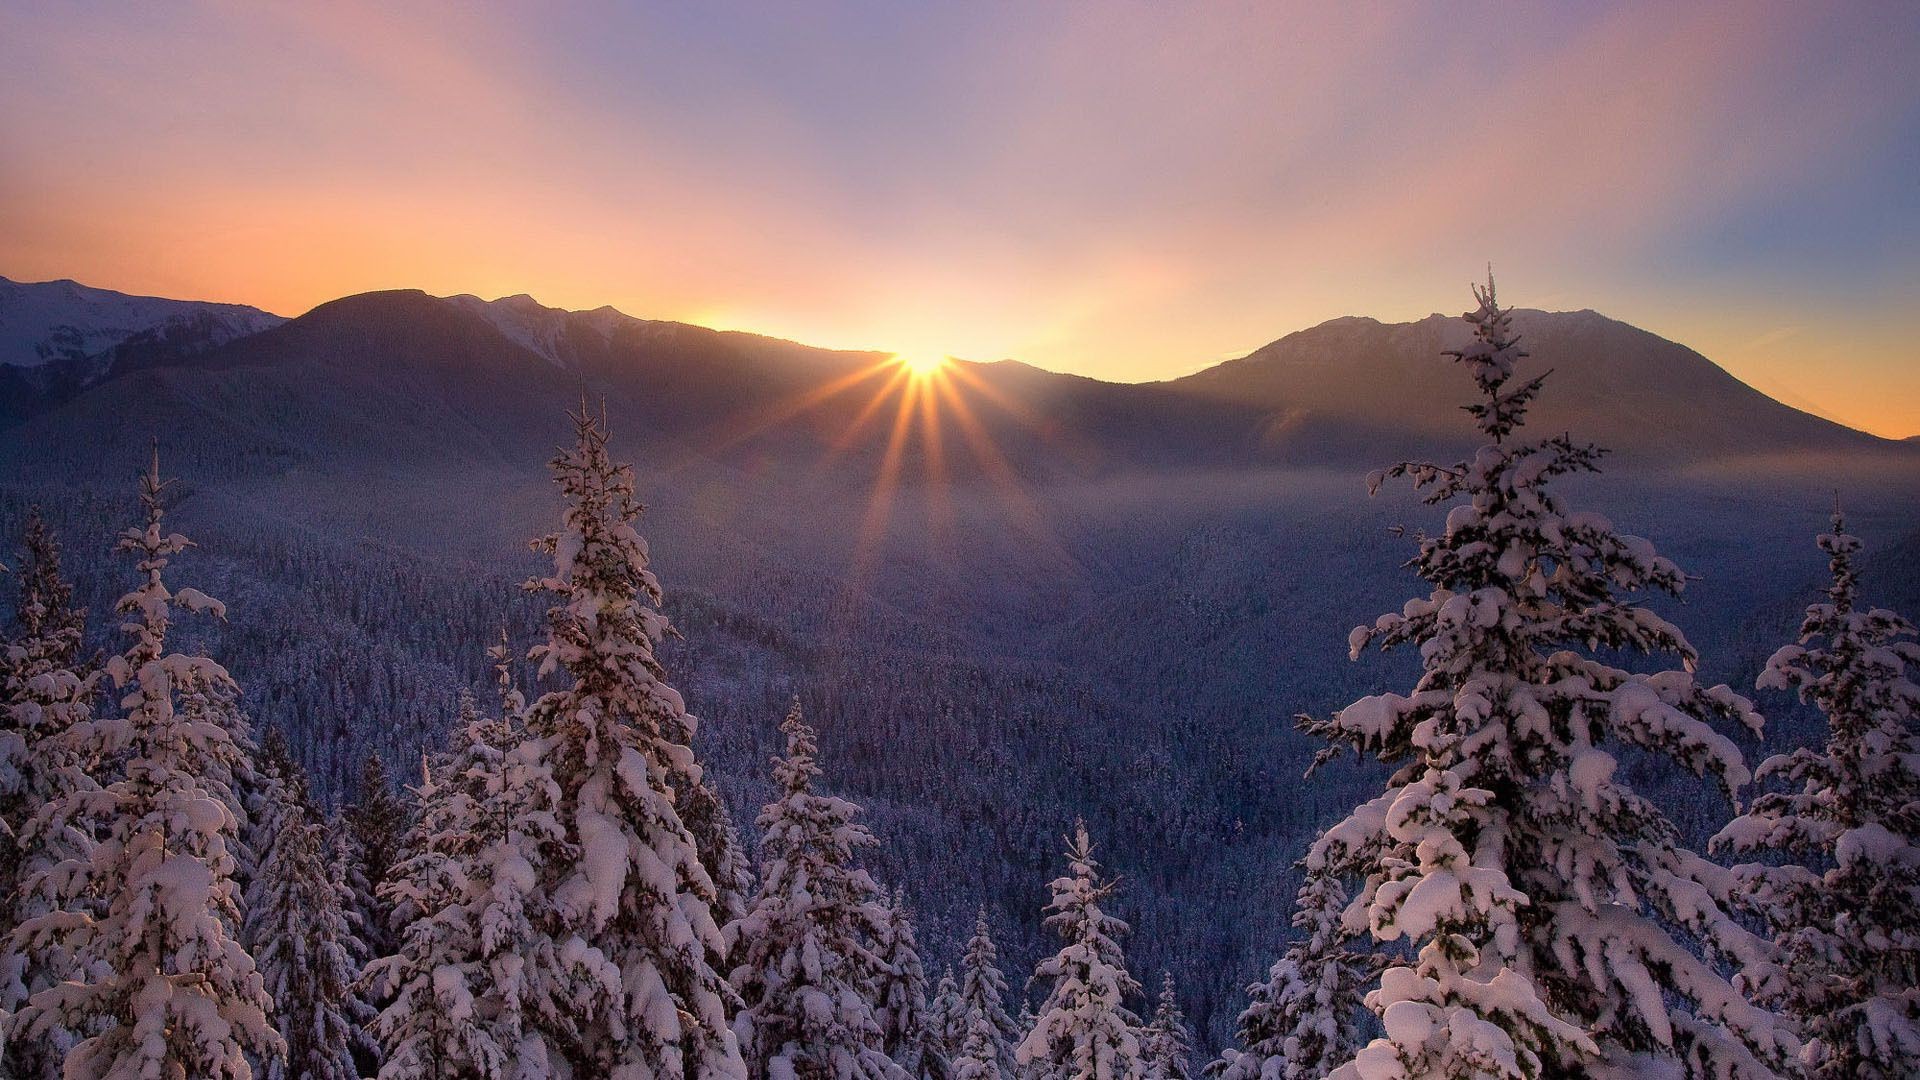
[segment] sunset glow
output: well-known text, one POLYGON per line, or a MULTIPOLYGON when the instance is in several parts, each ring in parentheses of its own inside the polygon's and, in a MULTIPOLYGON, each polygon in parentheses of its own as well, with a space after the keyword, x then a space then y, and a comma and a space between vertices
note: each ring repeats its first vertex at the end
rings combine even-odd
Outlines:
POLYGON ((11 5, 1 15, 0 274, 27 281, 66 277, 126 291, 251 303, 289 316, 348 293, 388 288, 503 296, 756 331, 817 345, 1002 360, 1128 382, 1177 376, 1342 314, 1396 321, 1456 310, 1463 287, 1492 261, 1532 307, 1595 309, 1689 345, 1782 401, 1890 436, 1919 433, 1920 123, 1908 70, 1920 44, 1920 9, 1910 5, 1770 5, 1742 11, 1702 2, 1648 8, 1544 6, 1466 14, 1451 5, 1376 7, 1018 5, 850 6, 818 11, 580 5, 506 12, 463 6, 11 5))

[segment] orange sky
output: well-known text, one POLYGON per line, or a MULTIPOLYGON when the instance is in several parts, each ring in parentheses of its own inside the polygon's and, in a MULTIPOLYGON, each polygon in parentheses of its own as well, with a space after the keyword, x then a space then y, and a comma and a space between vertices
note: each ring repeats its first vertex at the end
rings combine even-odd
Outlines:
POLYGON ((772 14, 717 5, 480 13, 474 8, 212 4, 64 10, 19 4, 0 13, 0 274, 24 280, 64 277, 126 291, 247 302, 290 315, 347 292, 392 287, 502 295, 766 332, 814 343, 999 358, 1126 381, 1179 375, 1337 314, 1403 319, 1467 307, 1466 284, 1494 263, 1508 299, 1528 307, 1592 307, 1688 344, 1782 400, 1888 436, 1920 433, 1920 159, 1920 101, 1908 68, 1920 39, 1913 6, 1556 8, 1366 6, 1362 15, 1268 5, 838 5, 772 14))

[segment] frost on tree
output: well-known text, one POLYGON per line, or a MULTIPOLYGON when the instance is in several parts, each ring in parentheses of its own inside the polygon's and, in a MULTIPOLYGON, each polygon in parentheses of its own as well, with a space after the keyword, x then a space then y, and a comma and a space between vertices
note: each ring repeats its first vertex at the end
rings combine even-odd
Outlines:
POLYGON ((191 545, 185 537, 162 530, 164 489, 156 457, 140 483, 146 522, 124 534, 118 546, 136 559, 144 582, 117 603, 131 644, 108 662, 105 673, 121 694, 118 713, 73 724, 63 735, 76 759, 112 770, 98 786, 79 786, 39 810, 29 828, 34 835, 73 827, 99 838, 96 845, 32 876, 27 885, 49 908, 16 929, 14 943, 31 951, 64 950, 73 957, 73 978, 38 991, 8 1022, 10 1039, 39 1039, 57 1027, 84 1034, 63 1063, 66 1080, 131 1077, 243 1080, 252 1075, 247 1057, 272 1058, 283 1050, 269 1019, 270 1004, 255 965, 231 933, 239 914, 231 878, 238 827, 229 783, 246 765, 228 729, 212 717, 238 694, 227 672, 207 657, 167 652, 167 635, 175 609, 224 616, 223 605, 194 589, 169 590, 162 577, 170 558, 191 545))
POLYGON ((889 903, 876 951, 880 963, 878 984, 873 996, 883 1052, 911 1075, 920 1075, 925 1050, 928 1019, 927 981, 914 930, 901 893, 896 889, 889 903))
POLYGON ((966 1034, 965 1009, 960 1000, 959 985, 950 966, 943 969, 930 1000, 925 1028, 926 1034, 925 1045, 930 1055, 941 1060, 949 1060, 958 1053, 966 1034))
POLYGON ((1063 939, 1059 952, 1037 965, 1034 981, 1047 987, 1047 997, 1038 1010, 1036 1024, 1016 1050, 1023 1075, 1039 1080, 1135 1080, 1143 1075, 1138 1037, 1139 1019, 1126 1007, 1126 1000, 1141 993, 1139 985, 1127 971, 1120 941, 1130 930, 1125 922, 1105 913, 1101 905, 1113 894, 1114 885, 1102 878, 1085 825, 1077 823, 1067 851, 1068 873, 1052 882, 1052 898, 1044 924, 1063 939))
MULTIPOLYGON (((17 565, 16 625, 8 639, 0 642, 0 924, 14 927, 49 911, 42 894, 21 889, 25 881, 68 858, 85 858, 93 837, 73 824, 39 830, 31 828, 36 809, 63 800, 74 788, 91 786, 90 762, 79 757, 68 730, 91 715, 99 676, 80 656, 86 613, 73 607, 71 586, 62 575, 59 544, 34 507, 27 517, 22 558, 17 565)), ((57 948, 38 958, 0 938, 0 1014, 17 1008, 33 994, 71 975, 70 957, 57 948)), ((50 1029, 46 1038, 16 1042, 0 1050, 0 1075, 36 1080, 58 1077, 60 1061, 73 1042, 70 1032, 50 1029)))
POLYGON ((1716 845, 1742 853, 1779 852, 1799 861, 1783 865, 1747 864, 1736 869, 1773 929, 1785 974, 1764 968, 1754 979, 1765 999, 1801 1021, 1804 1031, 1803 1064, 1817 1077, 1890 1078, 1920 1076, 1920 742, 1915 736, 1920 694, 1908 668, 1920 661, 1913 623, 1889 610, 1860 607, 1854 558, 1860 546, 1836 511, 1830 532, 1817 540, 1830 559, 1832 579, 1824 600, 1808 607, 1797 641, 1773 654, 1757 683, 1763 689, 1792 690, 1826 716, 1831 733, 1825 746, 1774 756, 1758 767, 1757 778, 1773 787, 1716 837, 1716 845))
POLYGON ((553 1027, 565 1023, 554 944, 535 930, 526 905, 533 865, 526 853, 555 842, 558 826, 539 804, 550 796, 545 775, 521 753, 520 733, 510 718, 481 716, 470 697, 464 695, 447 754, 427 766, 417 791, 420 806, 393 870, 379 891, 398 931, 397 953, 370 963, 364 982, 383 1007, 371 1028, 384 1057, 379 1080, 514 1080, 538 1072, 548 1059, 530 1015, 553 1027))
POLYGON ((991 937, 984 907, 977 913, 975 927, 962 958, 957 1001, 957 1022, 954 1026, 956 1073, 960 1071, 958 1060, 971 1056, 967 1046, 974 1043, 971 1054, 987 1068, 990 1076, 1013 1076, 1016 1068, 1014 1050, 1025 1031, 1006 1010, 1007 984, 997 962, 997 948, 991 937))
POLYGON ((1141 1035, 1141 1059, 1142 1075, 1148 1080, 1194 1080, 1191 1065, 1193 1035, 1178 1004, 1174 980, 1171 973, 1164 973, 1162 986, 1153 1017, 1141 1035))
POLYGON ((773 777, 780 795, 760 813, 760 884, 739 927, 739 962, 731 976, 743 1003, 735 1025, 753 1075, 785 1080, 905 1080, 906 1072, 883 1051, 883 1033, 871 995, 881 982, 882 963, 875 951, 888 917, 877 886, 857 861, 857 851, 876 842, 858 819, 858 806, 811 790, 819 771, 813 730, 802 720, 797 700, 780 726, 786 737, 786 756, 775 760, 773 777))
POLYGON ((1487 443, 1458 465, 1400 464, 1382 476, 1409 476, 1429 504, 1453 502, 1441 534, 1422 537, 1411 564, 1433 591, 1351 634, 1350 648, 1416 646, 1424 671, 1411 692, 1367 696, 1324 720, 1301 719, 1309 733, 1394 765, 1386 791, 1322 835, 1305 860, 1308 872, 1347 875, 1362 883, 1346 915, 1349 925, 1407 949, 1367 998, 1386 1031, 1333 1075, 1344 1078, 1422 1076, 1516 1077, 1678 1066, 1690 1075, 1732 1079, 1771 1076, 1797 1048, 1775 1016, 1747 1001, 1721 972, 1763 961, 1769 949, 1727 914, 1736 884, 1731 874, 1682 847, 1673 825, 1618 777, 1616 753, 1627 750, 1667 756, 1730 793, 1750 779, 1737 749, 1715 723, 1761 725, 1749 703, 1724 686, 1702 687, 1694 680, 1695 653, 1677 627, 1628 598, 1638 592, 1680 593, 1685 577, 1645 541, 1618 533, 1603 516, 1569 509, 1549 485, 1561 476, 1595 471, 1601 451, 1561 436, 1526 442, 1515 437, 1543 380, 1513 381, 1522 352, 1489 281, 1472 313, 1473 343, 1452 355, 1471 375, 1482 398, 1468 407, 1487 443), (1633 674, 1604 660, 1621 652, 1677 658, 1678 669, 1633 674))
POLYGON ((1353 947, 1354 934, 1341 921, 1349 900, 1337 877, 1309 874, 1297 893, 1292 925, 1302 935, 1273 966, 1266 981, 1249 988, 1250 1002, 1239 1018, 1238 1048, 1226 1051, 1207 1071, 1221 1080, 1319 1080, 1354 1056, 1361 1042, 1359 1024, 1365 991, 1377 960, 1353 947))
POLYGON ((377 889, 392 871, 409 825, 409 808, 398 796, 383 760, 371 751, 363 761, 356 798, 342 811, 357 862, 351 908, 361 924, 367 946, 376 955, 386 955, 396 948, 389 917, 378 898, 377 889))
POLYGON ((541 678, 562 677, 565 687, 543 694, 525 712, 526 741, 514 755, 544 774, 558 835, 552 842, 529 843, 524 854, 531 874, 524 903, 556 952, 551 995, 562 1006, 557 1017, 528 1016, 557 1075, 584 1080, 636 1080, 660 1077, 739 1077, 745 1070, 728 1020, 731 992, 719 970, 726 946, 714 914, 717 893, 679 808, 686 789, 703 778, 690 746, 696 725, 653 652, 668 628, 646 547, 633 525, 639 514, 631 469, 609 459, 605 426, 584 414, 576 419, 577 443, 551 463, 567 503, 561 530, 536 541, 534 547, 552 558, 551 573, 526 583, 527 590, 548 595, 547 641, 529 652, 541 678))
MULTIPOLYGON (((323 822, 309 801, 305 776, 284 758, 261 772, 275 774, 258 828, 263 840, 256 848, 257 871, 247 898, 246 939, 273 1003, 274 1022, 286 1046, 286 1055, 267 1060, 262 1071, 267 1080, 355 1080, 359 1075, 352 1051, 358 1035, 352 986, 358 975, 356 956, 362 949, 351 928, 347 910, 351 898, 344 883, 334 875, 323 822)), ((269 735, 270 744, 277 744, 277 730, 269 735)))

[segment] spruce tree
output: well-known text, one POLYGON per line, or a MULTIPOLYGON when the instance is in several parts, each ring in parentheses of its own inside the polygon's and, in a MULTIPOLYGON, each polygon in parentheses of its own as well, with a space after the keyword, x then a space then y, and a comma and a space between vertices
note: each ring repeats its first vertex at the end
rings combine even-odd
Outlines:
POLYGON ((183 535, 162 531, 164 492, 156 456, 140 483, 145 526, 127 530, 118 546, 135 557, 144 581, 117 603, 132 643, 107 663, 106 674, 123 694, 120 713, 76 723, 64 734, 77 760, 104 763, 113 773, 99 786, 77 787, 39 810, 28 829, 33 836, 73 827, 99 837, 97 845, 33 876, 26 886, 46 899, 49 909, 15 929, 14 946, 38 953, 63 949, 74 958, 70 980, 39 990, 7 1023, 10 1039, 37 1039, 58 1027, 84 1035, 63 1062, 66 1080, 185 1076, 218 1080, 249 1078, 248 1054, 266 1060, 284 1051, 267 1015, 271 1006, 253 962, 231 933, 240 916, 231 878, 240 825, 232 810, 231 779, 247 767, 226 726, 208 719, 238 695, 229 673, 207 657, 166 651, 174 610, 224 616, 224 605, 193 588, 169 589, 162 576, 171 558, 191 545, 183 535))
POLYGON ((1137 1016, 1128 1009, 1125 1001, 1140 994, 1140 986, 1127 971, 1120 941, 1130 931, 1126 923, 1102 910, 1115 887, 1101 876, 1084 823, 1077 823, 1067 851, 1068 873, 1054 880, 1046 925, 1063 939, 1061 950, 1038 965, 1034 979, 1049 988, 1035 1025, 1016 1051, 1019 1062, 1035 1080, 1136 1080, 1142 1076, 1137 1016))
POLYGON ((1193 1035, 1178 1005, 1173 978, 1170 972, 1163 974, 1163 984, 1153 1017, 1141 1037, 1141 1061, 1143 1076, 1148 1080, 1194 1080, 1191 1066, 1193 1035))
POLYGON ((523 855, 533 873, 523 902, 556 954, 546 990, 560 1006, 556 1015, 527 1017, 555 1071, 618 1080, 646 1077, 740 1077, 744 1068, 729 1020, 731 992, 718 970, 725 944, 714 914, 717 893, 679 810, 679 793, 703 777, 690 745, 696 725, 653 652, 669 629, 645 545, 633 526, 639 514, 631 469, 610 460, 603 424, 585 415, 576 418, 577 443, 552 462, 567 504, 561 530, 534 542, 552 561, 551 573, 527 583, 526 589, 550 596, 546 641, 529 652, 541 678, 561 676, 565 687, 542 694, 525 712, 526 744, 515 753, 542 776, 534 783, 552 799, 543 812, 560 828, 556 838, 530 841, 523 855))
POLYGON ((1764 999, 1801 1021, 1806 1038, 1801 1061, 1811 1075, 1826 1078, 1889 1078, 1920 1076, 1920 737, 1920 691, 1908 668, 1920 663, 1915 625, 1892 611, 1860 605, 1855 557, 1861 546, 1836 510, 1831 531, 1817 540, 1830 559, 1831 582, 1823 600, 1808 607, 1796 642, 1774 652, 1757 683, 1763 689, 1793 691, 1827 717, 1827 744, 1771 757, 1757 769, 1758 779, 1776 784, 1715 838, 1718 845, 1738 852, 1779 852, 1806 863, 1742 865, 1737 871, 1773 929, 1785 974, 1769 968, 1752 973, 1764 999))
POLYGON ((780 795, 760 813, 760 883, 739 929, 740 961, 732 976, 743 1003, 735 1026, 753 1075, 815 1080, 877 1080, 907 1075, 883 1050, 883 1033, 872 996, 883 974, 875 949, 884 931, 885 909, 877 886, 856 861, 859 849, 875 844, 852 802, 812 791, 818 770, 814 731, 803 721, 797 699, 779 728, 786 737, 786 755, 774 762, 773 776, 780 795))
POLYGON ((363 760, 356 796, 343 812, 358 862, 351 907, 367 947, 373 955, 389 955, 397 945, 390 917, 379 899, 378 888, 392 871, 410 824, 410 808, 397 792, 385 763, 377 753, 369 752, 363 760))
POLYGON ((1522 351, 1489 280, 1472 313, 1473 343, 1449 355, 1466 367, 1482 397, 1468 408, 1486 442, 1471 460, 1451 466, 1406 462, 1369 479, 1409 476, 1429 504, 1454 502, 1441 533, 1422 537, 1411 567, 1432 586, 1430 594, 1351 633, 1353 656, 1369 646, 1417 648, 1424 673, 1410 693, 1367 696, 1323 720, 1301 719, 1305 730, 1395 766, 1386 791, 1322 835, 1305 860, 1309 873, 1350 875, 1363 883, 1346 917, 1382 942, 1405 942, 1412 955, 1387 967, 1369 1001, 1386 1030, 1335 1076, 1419 1075, 1524 1077, 1677 1064, 1693 1076, 1768 1077, 1791 1056, 1795 1042, 1772 1014, 1747 1002, 1721 971, 1762 959, 1768 949, 1728 914, 1732 876, 1686 849, 1658 808, 1626 786, 1614 754, 1622 750, 1669 757, 1731 793, 1750 778, 1737 749, 1715 723, 1761 724, 1750 704, 1727 688, 1695 683, 1696 653, 1675 625, 1629 599, 1640 591, 1680 593, 1685 576, 1646 541, 1619 533, 1599 514, 1571 511, 1549 485, 1559 477, 1596 471, 1600 450, 1561 435, 1534 442, 1515 438, 1544 377, 1514 381, 1522 351), (1621 652, 1675 657, 1678 669, 1636 674, 1606 661, 1621 652))
MULTIPOLYGON (((23 888, 28 880, 68 858, 83 858, 91 851, 93 836, 72 824, 37 830, 32 827, 34 812, 91 785, 92 762, 79 755, 69 730, 92 715, 100 673, 81 657, 85 612, 72 606, 72 588, 62 574, 59 544, 34 507, 28 514, 19 571, 14 633, 0 644, 0 925, 18 926, 49 911, 43 894, 23 888)), ((70 956, 57 948, 38 958, 0 938, 0 1015, 17 1008, 36 992, 71 975, 70 956)), ((73 1043, 72 1033, 53 1028, 40 1040, 21 1040, 0 1048, 0 1074, 27 1080, 50 1080, 59 1074, 60 1060, 73 1043)))
POLYGON ((926 1026, 926 1048, 941 1059, 950 1059, 959 1053, 966 1034, 966 1012, 960 997, 959 984, 950 965, 944 968, 929 1002, 926 1026))
POLYGON ((286 1056, 269 1058, 262 1073, 267 1080, 355 1080, 359 1076, 352 1052, 357 1036, 351 987, 359 974, 355 958, 362 948, 352 931, 346 911, 350 898, 344 883, 334 876, 324 825, 308 798, 306 776, 288 760, 276 763, 281 773, 270 790, 260 827, 264 842, 255 849, 257 872, 249 894, 245 937, 273 1002, 274 1023, 286 1047, 286 1056))
POLYGON ((557 825, 539 807, 538 786, 527 781, 544 774, 519 755, 521 734, 509 719, 482 716, 466 696, 446 755, 427 768, 417 791, 419 807, 392 874, 379 890, 399 932, 397 953, 370 963, 364 983, 368 994, 384 1006, 370 1027, 384 1057, 379 1080, 515 1080, 546 1063, 545 1046, 526 1021, 531 1012, 553 1026, 564 1022, 548 970, 555 952, 533 926, 525 903, 529 864, 522 852, 558 837, 557 825))
POLYGON ((886 917, 876 951, 879 966, 879 981, 873 996, 884 1052, 911 1075, 919 1075, 926 1046, 928 1017, 927 982, 914 929, 901 892, 896 889, 886 910, 886 917))
POLYGON ((959 1018, 956 1030, 960 1042, 964 1043, 978 1031, 991 1055, 990 1060, 997 1074, 1011 1077, 1015 1070, 1014 1048, 1026 1033, 1006 1010, 1007 983, 997 963, 998 951, 990 933, 984 907, 977 912, 975 928, 962 957, 959 985, 959 1018))
POLYGON ((1376 958, 1353 947, 1354 934, 1341 924, 1349 900, 1337 877, 1310 873, 1297 893, 1292 925, 1302 934, 1272 968, 1266 981, 1249 987, 1251 1001, 1239 1018, 1238 1049, 1229 1050, 1207 1071, 1221 1080, 1320 1080, 1356 1054, 1361 1040, 1359 1022, 1366 985, 1377 965, 1376 958))

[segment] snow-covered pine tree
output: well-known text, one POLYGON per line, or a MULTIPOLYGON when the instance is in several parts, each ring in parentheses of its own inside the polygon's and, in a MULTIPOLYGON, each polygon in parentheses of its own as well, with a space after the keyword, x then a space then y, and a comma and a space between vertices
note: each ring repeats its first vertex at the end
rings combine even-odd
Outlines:
POLYGON ((1136 1080, 1142 1076, 1137 1016, 1126 1007, 1126 1000, 1142 991, 1126 968, 1120 941, 1130 930, 1125 922, 1104 912, 1102 905, 1116 887, 1102 877, 1084 823, 1077 822, 1067 850, 1068 872, 1051 883, 1052 897, 1045 925, 1064 940, 1060 951, 1038 964, 1034 980, 1049 987, 1035 1025, 1017 1049, 1018 1061, 1035 1080, 1136 1080))
POLYGON ((1617 776, 1617 749, 1668 756, 1731 793, 1750 778, 1738 750, 1714 723, 1761 724, 1750 704, 1728 688, 1695 683, 1695 652, 1675 625, 1627 598, 1640 591, 1679 593, 1685 576, 1643 540, 1621 534, 1601 515, 1570 510, 1548 484, 1560 476, 1596 471, 1600 450, 1562 436, 1531 442, 1514 438, 1544 377, 1514 383, 1515 363, 1525 356, 1490 282, 1476 291, 1472 344, 1449 355, 1467 367, 1483 399, 1467 407, 1487 441, 1472 460, 1452 466, 1404 463, 1369 479, 1409 476, 1430 505, 1456 500, 1439 535, 1422 537, 1411 566, 1433 591, 1351 633, 1351 651, 1417 645, 1424 671, 1411 693, 1367 696, 1324 720, 1301 719, 1311 734, 1395 765, 1387 791, 1323 834, 1305 860, 1308 873, 1347 875, 1364 881, 1346 916, 1382 942, 1406 941, 1414 956, 1388 966, 1368 1000, 1386 1030, 1334 1076, 1534 1076, 1645 1066, 1652 1057, 1721 1080, 1772 1076, 1796 1045, 1774 1015, 1747 1002, 1719 969, 1762 960, 1768 947, 1729 916, 1733 877, 1682 846, 1674 826, 1617 776), (1607 664, 1601 651, 1677 656, 1681 668, 1640 675, 1607 664))
POLYGON ((164 492, 156 454, 141 482, 145 526, 127 530, 118 546, 135 557, 145 581, 117 603, 132 644, 108 662, 105 673, 124 692, 117 715, 77 722, 64 735, 77 759, 111 764, 115 772, 103 786, 73 789, 35 814, 30 833, 75 827, 101 838, 90 851, 65 858, 27 883, 51 908, 15 929, 15 945, 40 953, 59 947, 74 956, 73 978, 40 990, 7 1022, 9 1038, 34 1039, 57 1027, 85 1035, 63 1062, 65 1080, 113 1080, 134 1077, 246 1080, 252 1073, 246 1057, 276 1057, 284 1048, 269 1019, 270 1004, 252 960, 231 934, 239 917, 231 877, 239 825, 232 810, 231 778, 247 766, 226 726, 207 719, 218 704, 238 697, 227 671, 206 657, 165 651, 174 609, 225 616, 223 605, 195 589, 169 590, 162 577, 171 557, 191 545, 184 536, 162 531, 164 492))
POLYGON ((375 958, 365 940, 363 919, 353 900, 368 889, 362 874, 363 862, 343 815, 337 812, 326 822, 323 835, 329 878, 340 891, 340 908, 346 935, 341 942, 347 952, 349 968, 356 973, 343 1004, 343 1011, 351 1031, 351 1050, 358 1077, 374 1076, 378 1073, 382 1059, 379 1043, 372 1034, 372 1025, 379 1011, 367 985, 365 974, 368 966, 375 958))
POLYGON ((525 586, 551 596, 546 641, 529 652, 542 678, 563 673, 568 685, 542 695, 526 712, 527 741, 516 754, 543 772, 555 800, 547 812, 560 828, 559 842, 537 844, 525 853, 533 873, 525 903, 559 953, 552 995, 561 1007, 555 1017, 528 1016, 557 1075, 612 1080, 666 1077, 741 1077, 745 1071, 728 1016, 733 995, 717 968, 724 960, 724 939, 714 916, 717 894, 679 810, 680 793, 702 776, 690 745, 696 725, 654 654, 655 644, 669 629, 644 542, 633 527, 641 509, 634 497, 632 470, 609 459, 605 426, 585 414, 576 418, 577 444, 552 462, 567 503, 561 531, 535 541, 535 549, 553 557, 552 573, 525 586))
POLYGON ((1826 745, 1771 757, 1756 770, 1759 780, 1781 782, 1715 837, 1717 846, 1741 852, 1782 852, 1812 865, 1742 865, 1737 871, 1771 924, 1787 976, 1765 969, 1754 980, 1767 999, 1801 1022, 1806 1038, 1801 1061, 1812 1075, 1828 1079, 1920 1077, 1920 737, 1920 691, 1908 668, 1920 664, 1915 625, 1890 610, 1860 606, 1855 556, 1861 546, 1836 510, 1831 531, 1817 540, 1830 559, 1831 582, 1824 599, 1808 607, 1796 642, 1774 652, 1757 683, 1761 689, 1792 690, 1826 716, 1830 730, 1826 745))
MULTIPOLYGON (((350 898, 344 883, 334 877, 323 824, 309 800, 305 774, 288 759, 274 762, 277 782, 268 787, 264 812, 258 828, 263 841, 254 849, 258 867, 248 895, 245 937, 273 1003, 273 1020, 286 1048, 286 1056, 268 1058, 262 1071, 266 1080, 358 1080, 352 1050, 357 1037, 351 988, 358 975, 354 957, 363 948, 354 936, 345 910, 350 898)), ((269 734, 269 748, 276 741, 277 729, 269 734)))
MULTIPOLYGON (((77 757, 67 731, 92 714, 99 674, 81 655, 85 613, 72 604, 72 588, 62 574, 59 544, 35 507, 28 514, 19 569, 14 633, 0 644, 0 922, 12 928, 48 911, 42 895, 21 888, 29 878, 67 858, 85 857, 93 838, 73 825, 36 832, 29 828, 37 808, 59 801, 77 787, 90 787, 92 762, 77 757)), ((34 993, 63 979, 70 972, 69 958, 59 950, 38 959, 0 938, 0 1015, 19 1007, 34 993)), ((60 1061, 73 1042, 71 1033, 55 1029, 41 1040, 22 1040, 0 1048, 0 1074, 25 1080, 50 1080, 58 1076, 60 1061)))
POLYGON ((903 894, 896 888, 887 907, 886 917, 876 951, 880 963, 879 982, 873 994, 883 1051, 911 1075, 919 1076, 925 1051, 928 1018, 927 981, 911 918, 905 907, 903 894))
POLYGON ((929 1002, 926 1026, 926 1049, 942 1059, 950 1059, 958 1054, 966 1034, 965 1009, 960 997, 959 985, 952 968, 944 967, 929 1002))
POLYGON ((1026 1033, 1006 1010, 1007 983, 997 961, 998 954, 983 907, 977 911, 975 928, 962 957, 959 985, 959 1013, 958 1034, 963 1043, 979 1032, 991 1054, 997 1075, 1012 1077, 1016 1066, 1014 1048, 1026 1033))
POLYGON ((882 1049, 883 1034, 871 996, 881 982, 881 958, 875 954, 887 914, 877 885, 857 863, 857 852, 877 842, 858 820, 859 807, 844 799, 815 793, 813 783, 819 773, 814 732, 802 718, 797 698, 779 728, 786 737, 786 755, 774 761, 773 777, 780 794, 758 815, 760 884, 739 927, 739 962, 731 976, 742 1001, 735 1028, 753 1075, 802 1080, 899 1080, 907 1075, 882 1049))
POLYGON ((1170 972, 1166 971, 1154 1014, 1144 1031, 1141 1040, 1141 1064, 1145 1080, 1195 1080, 1191 1065, 1193 1049, 1193 1035, 1178 1004, 1174 980, 1170 972))
POLYGON ((1334 876, 1309 874, 1297 893, 1292 925, 1302 934, 1272 968, 1266 981, 1249 987, 1250 1002, 1239 1018, 1238 1048, 1227 1051, 1206 1071, 1220 1080, 1321 1080, 1339 1065, 1353 1058, 1361 1043, 1359 1022, 1366 987, 1378 962, 1353 947, 1354 933, 1341 924, 1349 897, 1334 876))
POLYGON ((545 774, 520 753, 520 733, 510 719, 481 716, 469 696, 462 696, 460 721, 449 738, 449 752, 427 769, 417 790, 419 807, 394 870, 379 892, 392 914, 399 942, 397 953, 370 963, 364 983, 370 996, 384 1005, 371 1029, 384 1054, 379 1080, 518 1080, 545 1064, 544 1043, 527 1041, 526 1013, 539 1012, 553 1025, 563 1022, 551 992, 552 943, 535 932, 525 904, 531 864, 522 852, 556 840, 559 827, 539 805, 552 799, 535 781, 545 774))
POLYGON ((351 910, 361 925, 363 939, 372 956, 389 955, 397 946, 389 916, 378 896, 378 889, 399 857, 410 823, 411 809, 397 791, 384 762, 377 753, 369 752, 363 761, 356 798, 342 812, 353 841, 352 846, 359 861, 351 910))

